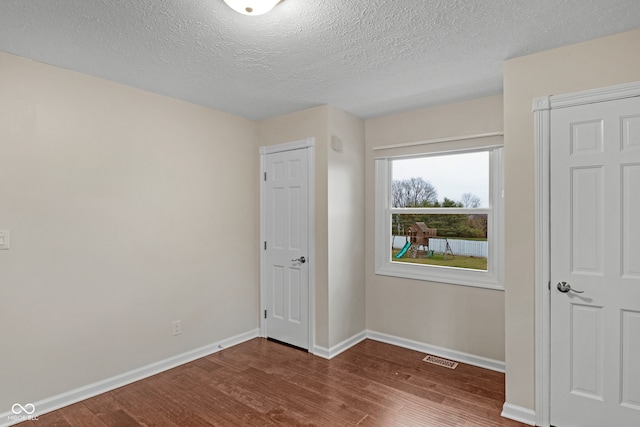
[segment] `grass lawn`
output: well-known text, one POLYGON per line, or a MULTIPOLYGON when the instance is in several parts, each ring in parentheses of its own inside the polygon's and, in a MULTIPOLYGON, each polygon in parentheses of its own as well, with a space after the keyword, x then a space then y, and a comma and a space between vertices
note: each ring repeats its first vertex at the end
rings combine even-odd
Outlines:
POLYGON ((482 270, 487 270, 487 258, 474 257, 455 255, 454 259, 448 254, 446 261, 441 253, 435 253, 432 257, 426 258, 424 251, 418 251, 417 258, 412 258, 408 252, 404 257, 396 260, 395 256, 400 250, 395 248, 392 252, 392 261, 397 262, 401 262, 421 264, 473 269, 482 270))

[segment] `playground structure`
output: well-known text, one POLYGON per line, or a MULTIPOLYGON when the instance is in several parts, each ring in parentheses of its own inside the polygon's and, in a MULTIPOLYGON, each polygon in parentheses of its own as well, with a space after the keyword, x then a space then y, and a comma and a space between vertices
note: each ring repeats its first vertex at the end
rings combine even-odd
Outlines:
POLYGON ((417 222, 408 227, 407 234, 408 240, 411 244, 409 251, 412 258, 416 258, 419 250, 423 248, 428 256, 433 255, 429 251, 429 237, 437 237, 437 229, 430 228, 423 222, 417 222))
POLYGON ((412 258, 416 258, 419 250, 423 248, 428 256, 433 255, 429 250, 429 238, 437 236, 437 229, 430 228, 423 222, 416 222, 409 227, 406 232, 406 237, 407 241, 404 247, 396 256, 397 259, 402 258, 408 251, 412 258))
MULTIPOLYGON (((433 257, 434 251, 429 249, 429 238, 437 238, 437 229, 430 228, 423 222, 416 222, 408 228, 405 235, 407 242, 401 250, 395 257, 397 259, 404 257, 408 252, 412 258, 416 258, 421 247, 424 250, 427 257, 433 257)), ((454 257, 453 252, 446 238, 446 249, 444 253, 445 261, 448 253, 453 259, 454 257)))

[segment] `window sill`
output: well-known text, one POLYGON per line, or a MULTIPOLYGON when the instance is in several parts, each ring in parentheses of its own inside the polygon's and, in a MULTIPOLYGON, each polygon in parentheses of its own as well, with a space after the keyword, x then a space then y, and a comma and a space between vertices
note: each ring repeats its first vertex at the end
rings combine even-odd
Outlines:
POLYGON ((461 269, 448 267, 416 265, 401 263, 387 262, 376 268, 375 274, 380 275, 424 281, 436 282, 457 285, 504 291, 504 287, 496 277, 490 273, 485 271, 470 271, 465 269, 461 269))

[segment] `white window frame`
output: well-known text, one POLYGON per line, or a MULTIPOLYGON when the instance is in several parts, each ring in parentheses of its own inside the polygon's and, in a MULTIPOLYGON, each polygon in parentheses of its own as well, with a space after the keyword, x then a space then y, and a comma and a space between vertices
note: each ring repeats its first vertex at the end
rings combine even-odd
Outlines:
POLYGON ((503 152, 501 145, 463 150, 451 150, 425 153, 408 156, 392 156, 375 159, 375 273, 381 275, 475 287, 504 290, 502 277, 503 244, 503 152), (392 208, 391 203, 391 191, 392 161, 397 159, 456 154, 472 152, 489 152, 489 208, 392 208), (488 263, 486 271, 460 268, 398 262, 393 262, 391 254, 392 225, 391 220, 393 214, 488 214, 488 263))

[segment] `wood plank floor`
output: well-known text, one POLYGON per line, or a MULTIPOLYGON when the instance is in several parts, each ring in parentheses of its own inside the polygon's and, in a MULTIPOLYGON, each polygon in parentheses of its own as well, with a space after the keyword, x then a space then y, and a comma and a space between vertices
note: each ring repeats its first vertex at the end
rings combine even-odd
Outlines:
POLYGON ((24 427, 67 426, 89 427, 168 426, 424 426, 468 426, 484 427, 525 425, 500 417, 504 396, 504 375, 464 364, 453 370, 423 362, 424 354, 367 339, 329 361, 292 348, 258 338, 132 384, 41 416, 38 420, 19 424, 24 427))

